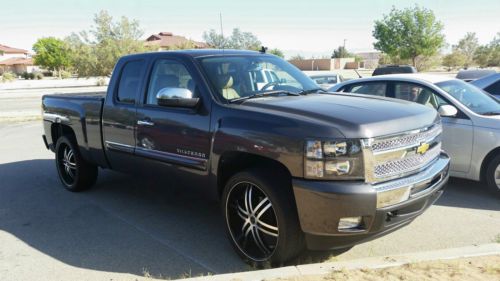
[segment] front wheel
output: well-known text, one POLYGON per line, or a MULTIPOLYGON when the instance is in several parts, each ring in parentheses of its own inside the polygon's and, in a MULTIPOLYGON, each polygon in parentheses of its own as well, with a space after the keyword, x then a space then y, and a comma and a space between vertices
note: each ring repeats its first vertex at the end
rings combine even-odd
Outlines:
POLYGON ((262 169, 252 169, 235 175, 228 181, 225 187, 222 204, 227 231, 234 247, 238 253, 247 262, 255 266, 260 267, 267 265, 280 265, 298 255, 304 248, 303 234, 300 228, 294 199, 291 187, 285 178, 280 178, 272 175, 262 169))
POLYGON ((486 172, 486 182, 489 189, 498 196, 500 197, 500 154, 497 154, 489 164, 487 169, 486 172))
POLYGON ((74 141, 66 136, 62 136, 58 140, 56 144, 55 154, 57 170, 61 181, 65 188, 71 191, 81 191, 90 188, 95 182, 97 178, 97 166, 91 164, 84 160, 80 154, 77 146, 74 141))

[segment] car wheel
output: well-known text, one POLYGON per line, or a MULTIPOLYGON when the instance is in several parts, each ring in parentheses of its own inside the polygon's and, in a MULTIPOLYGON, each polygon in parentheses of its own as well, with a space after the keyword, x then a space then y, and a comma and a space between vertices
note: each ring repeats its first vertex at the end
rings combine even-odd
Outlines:
POLYGON ((97 166, 91 164, 87 162, 82 158, 74 141, 66 136, 61 136, 56 143, 56 152, 55 154, 57 170, 61 181, 65 188, 71 191, 81 191, 90 188, 96 181, 98 172, 97 171, 97 166))
POLYGON ((488 188, 498 196, 500 197, 500 154, 496 156, 495 156, 491 162, 490 162, 486 171, 486 181, 488 188))
POLYGON ((290 183, 285 180, 287 176, 279 177, 270 174, 263 169, 252 169, 235 175, 226 183, 222 203, 227 232, 234 247, 240 256, 247 262, 254 266, 259 267, 280 265, 298 255, 304 248, 304 241, 303 234, 300 228, 294 199, 290 183))

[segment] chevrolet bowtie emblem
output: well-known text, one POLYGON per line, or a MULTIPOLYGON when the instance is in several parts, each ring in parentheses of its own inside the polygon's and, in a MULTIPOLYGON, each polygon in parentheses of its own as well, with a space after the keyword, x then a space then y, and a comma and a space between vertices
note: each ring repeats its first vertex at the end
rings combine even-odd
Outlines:
POLYGON ((422 154, 423 154, 428 151, 428 150, 430 146, 428 143, 422 143, 421 145, 417 147, 417 153, 422 154))

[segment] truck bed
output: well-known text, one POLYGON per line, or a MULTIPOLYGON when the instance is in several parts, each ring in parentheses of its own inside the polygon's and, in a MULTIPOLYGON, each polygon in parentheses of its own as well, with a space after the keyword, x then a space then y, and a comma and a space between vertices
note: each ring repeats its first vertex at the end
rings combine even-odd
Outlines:
POLYGON ((106 91, 101 91, 97 92, 92 92, 72 93, 56 93, 52 94, 44 95, 44 97, 52 97, 71 98, 76 98, 95 99, 104 99, 106 95, 106 91))
POLYGON ((46 135, 47 144, 50 148, 54 148, 56 144, 56 140, 54 136, 54 126, 67 126, 71 128, 74 133, 79 145, 81 154, 86 160, 104 167, 106 166, 106 162, 102 142, 102 133, 101 126, 102 110, 105 98, 106 92, 86 92, 82 93, 65 93, 45 95, 42 98, 42 108, 45 132, 53 132, 46 135))

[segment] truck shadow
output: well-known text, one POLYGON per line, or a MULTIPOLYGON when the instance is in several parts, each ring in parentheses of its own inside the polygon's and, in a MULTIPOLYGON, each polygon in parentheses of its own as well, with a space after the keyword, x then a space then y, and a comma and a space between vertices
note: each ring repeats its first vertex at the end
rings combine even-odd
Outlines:
POLYGON ((95 270, 165 278, 176 278, 200 275, 210 273, 224 273, 251 270, 234 252, 226 237, 220 212, 217 202, 206 200, 202 194, 181 188, 175 188, 175 181, 157 183, 154 179, 136 178, 112 172, 100 170, 100 175, 95 188, 84 192, 72 193, 64 190, 59 181, 53 160, 38 159, 32 160, 0 164, 0 230, 11 234, 38 251, 71 266, 95 270))
POLYGON ((444 206, 487 210, 500 211, 500 198, 496 196, 488 190, 485 183, 457 178, 450 178, 450 179, 442 197, 434 204, 444 206))
MULTIPOLYGON (((11 234, 38 251, 71 266, 95 270, 165 278, 175 278, 193 276, 210 273, 225 273, 252 270, 234 252, 226 236, 218 203, 211 201, 197 189, 177 186, 175 179, 163 181, 152 178, 138 178, 101 170, 97 184, 93 189, 78 193, 67 192, 60 184, 53 160, 45 159, 23 161, 0 164, 0 230, 11 234)), ((491 196, 478 183, 453 181, 437 204, 441 205, 494 210, 500 210, 499 201, 491 196)), ((338 252, 308 252, 291 264, 301 263, 320 262, 338 254, 338 252)))

